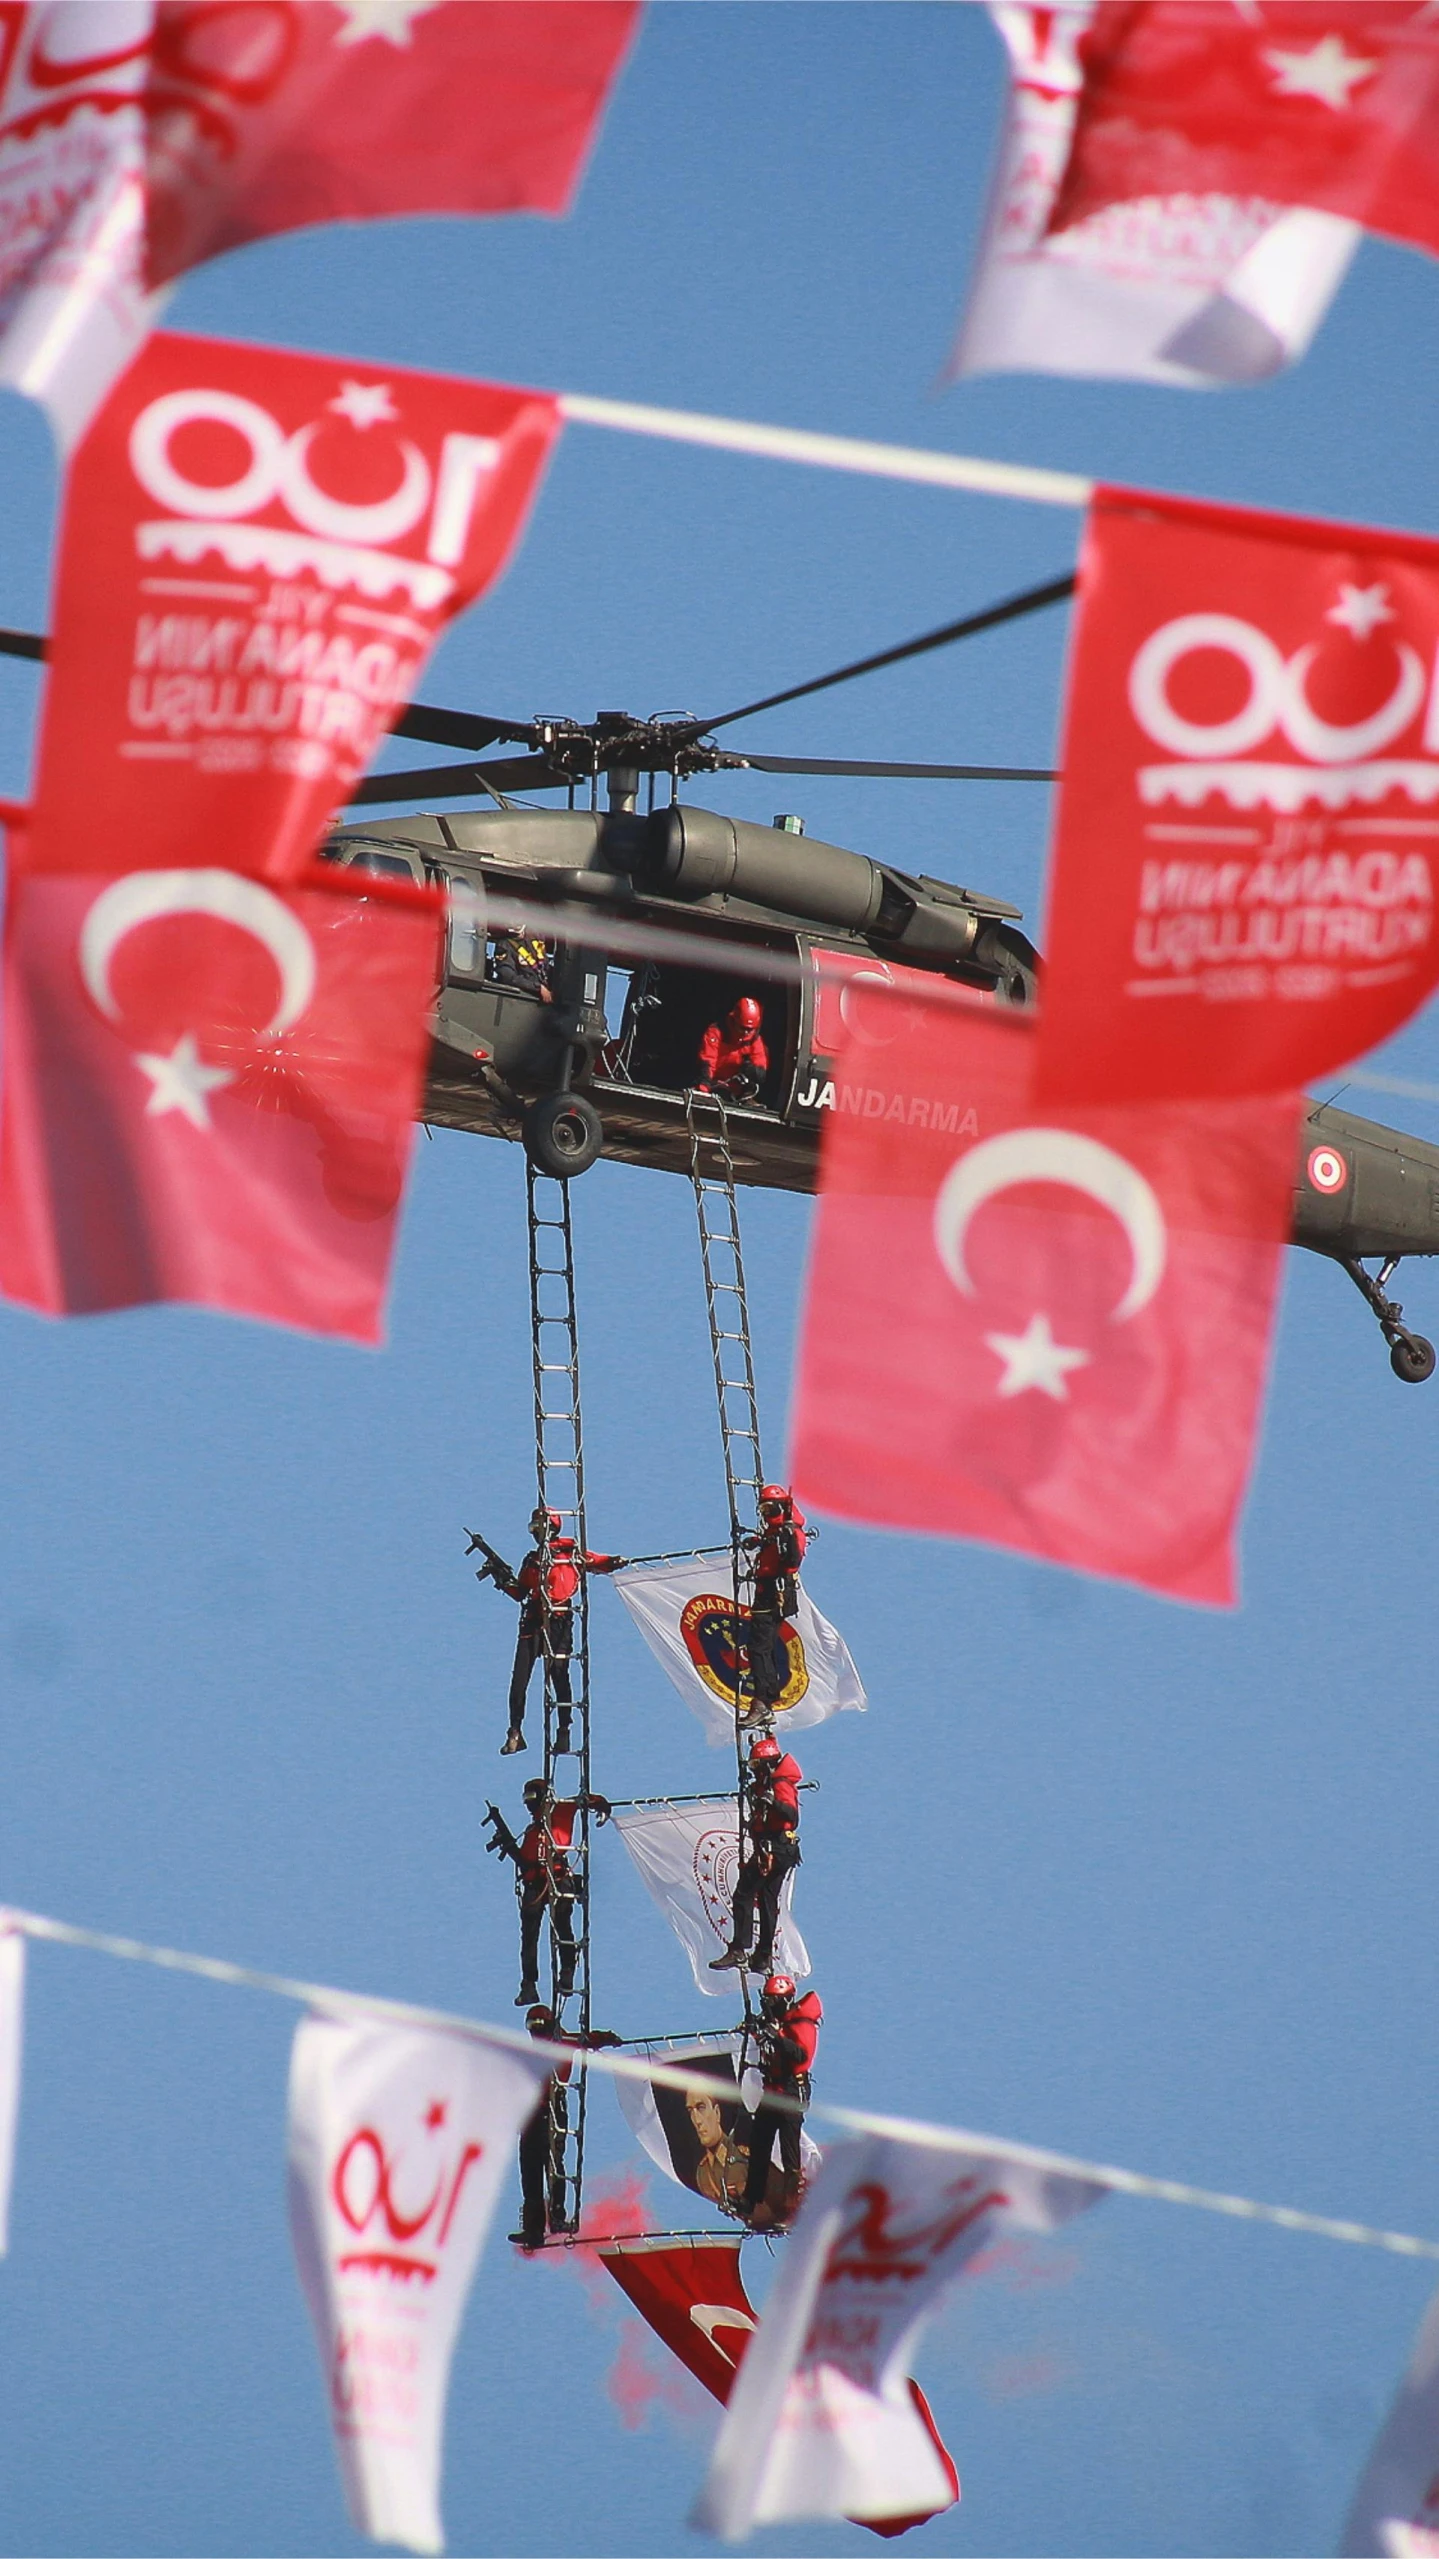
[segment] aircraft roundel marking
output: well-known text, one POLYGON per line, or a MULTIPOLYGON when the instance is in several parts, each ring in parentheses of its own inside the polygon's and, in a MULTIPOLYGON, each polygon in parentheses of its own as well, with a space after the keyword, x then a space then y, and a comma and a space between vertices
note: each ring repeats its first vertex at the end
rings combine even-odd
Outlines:
POLYGON ((1307 1164, 1307 1176, 1312 1186, 1321 1193, 1332 1195, 1343 1189, 1349 1178, 1347 1162, 1342 1154, 1332 1146, 1320 1145, 1310 1151, 1307 1164))

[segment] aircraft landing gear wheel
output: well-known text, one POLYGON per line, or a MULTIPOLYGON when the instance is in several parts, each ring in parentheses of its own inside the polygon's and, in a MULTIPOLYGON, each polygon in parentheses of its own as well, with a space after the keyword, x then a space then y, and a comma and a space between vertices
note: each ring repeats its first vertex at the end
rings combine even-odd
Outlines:
POLYGON ((1433 1374, 1436 1364, 1436 1349, 1426 1338, 1415 1334, 1405 1333, 1391 1345, 1390 1358, 1392 1370, 1403 1382, 1416 1383, 1424 1382, 1433 1374))
POLYGON ((522 1139, 529 1159, 540 1172, 563 1181, 588 1170, 602 1151, 604 1131, 599 1114, 585 1096, 571 1091, 544 1095, 527 1109, 522 1124, 522 1139))

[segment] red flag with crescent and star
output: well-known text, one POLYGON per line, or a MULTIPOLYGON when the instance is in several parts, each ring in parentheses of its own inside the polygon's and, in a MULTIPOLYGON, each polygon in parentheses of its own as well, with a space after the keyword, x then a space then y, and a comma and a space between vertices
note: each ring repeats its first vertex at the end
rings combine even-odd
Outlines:
POLYGON ((1082 550, 1051 887, 1037 1091, 1059 1099, 1110 1102, 1292 1089, 1345 1063, 1401 1027, 1439 980, 1439 678, 1439 541, 1113 489, 1095 495, 1082 550))
POLYGON ((558 402, 546 395, 256 346, 161 334, 151 338, 84 436, 67 478, 34 806, 22 850, 26 869, 47 872, 193 865, 196 858, 277 879, 294 879, 408 699, 439 629, 496 581, 518 539, 559 426, 558 402))
POLYGON ((48 1314, 86 1313, 144 1302, 182 1300, 369 1343, 377 1340, 425 1060, 441 923, 439 896, 382 884, 358 898, 343 880, 280 892, 234 871, 206 868, 12 879, 7 905, 0 1115, 0 1294, 48 1314))
POLYGON ((1160 0, 1102 0, 1079 45, 1084 84, 1066 173, 1050 218, 1050 232, 1061 232, 1114 204, 1158 197, 1235 198, 1320 209, 1439 255, 1439 18, 1424 0, 1160 0))
POLYGON ((1301 1104, 1297 1096, 1140 1109, 1055 1109, 1032 1102, 1033 1024, 940 988, 929 1001, 898 997, 887 1036, 871 1007, 836 1069, 837 1105, 827 1124, 800 1361, 793 1481, 804 1500, 844 1517, 907 1531, 982 1539, 1191 1601, 1228 1605, 1236 1595, 1232 1543, 1259 1425, 1283 1242, 1289 1227, 1301 1104))

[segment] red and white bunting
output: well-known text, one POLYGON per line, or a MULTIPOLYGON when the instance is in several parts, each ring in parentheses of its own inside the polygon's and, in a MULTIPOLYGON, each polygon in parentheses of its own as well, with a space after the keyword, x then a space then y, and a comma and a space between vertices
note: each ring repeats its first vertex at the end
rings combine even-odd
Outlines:
POLYGON ((1101 0, 1083 45, 1085 83, 1072 152, 1052 220, 1056 232, 1137 198, 1183 195, 1195 199, 1260 197, 1276 203, 1316 208, 1439 254, 1439 20, 1421 0, 1248 0, 1101 0))
POLYGON ((1103 2199, 1104 2188, 989 2156, 966 2159, 872 2135, 831 2148, 786 2246, 783 2265, 741 2366, 693 2520, 701 2528, 735 2540, 763 2523, 827 2516, 916 2517, 941 2511, 960 2494, 954 2467, 911 2393, 907 2372, 919 2332, 968 2263, 1009 2228, 1048 2232, 1103 2199))
POLYGON ((497 580, 518 540, 560 423, 558 402, 543 394, 225 342, 157 334, 112 394, 76 454, 66 489, 34 812, 20 856, 27 871, 189 867, 202 844, 207 862, 293 880, 412 692, 437 632, 497 580))
POLYGON ((827 1120, 801 1352, 793 1479, 803 1499, 840 1516, 922 1533, 980 1538, 1187 1599, 1227 1605, 1234 1597, 1233 1535, 1255 1444, 1297 1157, 1298 1099, 1105 1110, 1039 1109, 1032 1099, 1033 1020, 937 993, 929 1002, 897 997, 890 1035, 854 1037, 836 1066, 837 1106, 827 1120))
POLYGON ((254 238, 335 219, 424 212, 565 211, 639 13, 631 0, 306 0, 306 4, 216 8, 209 0, 6 0, 0 7, 0 382, 44 402, 63 444, 71 446, 150 328, 155 289, 203 259, 254 238))
POLYGON ((298 2027, 292 2053, 289 2106, 289 2182, 291 2223, 300 2277, 312 2317, 350 2515, 358 2531, 421 2553, 444 2549, 439 2501, 445 2404, 451 2358, 471 2283, 502 2185, 513 2170, 513 2144, 546 2084, 545 2060, 445 2032, 312 2016, 298 2027))
POLYGON ((1047 935, 1048 960, 1036 1092, 1061 1101, 1120 1102, 1291 1089, 1346 1062, 1397 1030, 1439 979, 1439 677, 1439 541, 1109 489, 1093 502, 1081 559, 1047 935))
POLYGON ((1303 354, 1350 262, 1360 232, 1335 215, 1266 203, 1256 186, 1234 196, 1149 193, 1143 202, 1112 206, 1057 235, 1048 226, 1069 156, 1083 84, 1083 43, 1094 14, 1094 0, 1069 0, 1066 6, 1008 5, 991 6, 1010 56, 1012 88, 990 212, 953 361, 956 374, 1014 369, 1136 379, 1194 388, 1260 381, 1303 354))
POLYGON ((25 1938, 0 1908, 0 2255, 8 2254, 10 2210, 23 2064, 23 2025, 26 1960, 25 1938))
POLYGON ((424 1067, 440 927, 439 901, 417 893, 353 895, 346 873, 329 885, 279 892, 231 870, 135 870, 117 878, 20 876, 7 896, 0 1127, 0 1294, 52 1315, 177 1299, 368 1342, 377 1340, 424 1067))

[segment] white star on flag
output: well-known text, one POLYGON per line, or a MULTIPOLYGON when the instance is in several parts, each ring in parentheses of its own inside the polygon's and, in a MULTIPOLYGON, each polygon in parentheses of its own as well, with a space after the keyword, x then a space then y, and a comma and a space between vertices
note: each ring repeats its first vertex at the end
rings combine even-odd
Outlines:
POLYGON ((1067 1372, 1091 1364, 1091 1354, 1081 1349, 1065 1347, 1055 1341, 1046 1313, 1035 1313, 1023 1335, 986 1334, 985 1343, 1005 1365, 996 1392, 1003 1399, 1035 1389, 1058 1401, 1068 1401, 1067 1372))
POLYGON ((1396 616, 1388 601, 1388 588, 1383 582, 1370 587, 1359 587, 1341 580, 1338 602, 1327 611, 1325 620, 1346 629, 1357 639, 1366 639, 1382 623, 1395 620, 1396 616))
POLYGON ((145 1104, 146 1116, 159 1116, 178 1110, 200 1131, 208 1131, 212 1125, 206 1095, 237 1080, 231 1071, 204 1065, 192 1034, 183 1034, 168 1057, 155 1053, 136 1053, 135 1062, 151 1079, 152 1089, 145 1104))
POLYGON ((393 421, 397 415, 388 384, 363 384, 346 378, 338 395, 327 404, 330 411, 344 417, 358 429, 364 429, 376 423, 393 421))
POLYGON ((1263 58, 1275 75, 1280 97, 1311 97, 1338 111, 1351 105, 1349 90, 1379 67, 1377 61, 1348 56, 1341 37, 1329 32, 1306 53, 1266 47, 1263 58))
POLYGON ((441 0, 333 0, 346 22, 335 37, 336 44, 348 46, 361 43, 371 38, 381 38, 397 47, 408 47, 411 41, 411 21, 439 4, 441 0))

